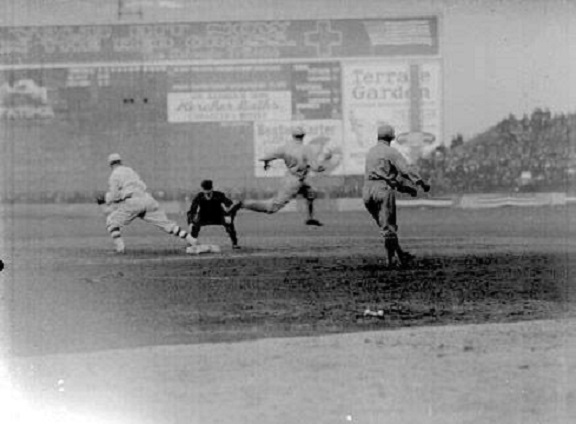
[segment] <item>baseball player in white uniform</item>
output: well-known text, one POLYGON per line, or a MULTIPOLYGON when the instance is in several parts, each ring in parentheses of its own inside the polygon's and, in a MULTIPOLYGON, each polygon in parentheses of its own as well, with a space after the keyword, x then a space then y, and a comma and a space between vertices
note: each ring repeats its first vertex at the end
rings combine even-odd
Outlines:
POLYGON ((305 133, 303 127, 295 127, 292 131, 292 139, 271 153, 260 159, 264 164, 264 170, 268 170, 271 162, 275 160, 283 160, 287 168, 282 186, 274 197, 265 201, 243 201, 233 206, 233 209, 242 208, 270 214, 278 212, 292 200, 300 194, 306 199, 308 208, 308 218, 305 223, 314 226, 323 226, 314 216, 314 201, 317 197, 315 191, 306 180, 310 170, 317 172, 323 172, 326 168, 319 163, 317 155, 312 148, 303 144, 305 133))
POLYGON ((106 223, 107 229, 111 236, 117 253, 125 253, 125 244, 121 234, 121 229, 137 218, 141 219, 171 234, 187 241, 189 245, 195 245, 196 241, 189 233, 183 230, 173 221, 169 220, 157 201, 147 191, 147 187, 136 172, 130 167, 123 165, 120 154, 114 153, 107 158, 112 171, 109 180, 109 189, 103 198, 98 199, 98 204, 106 204, 108 212, 106 223))
POLYGON ((377 132, 378 142, 367 152, 365 166, 365 173, 363 191, 363 200, 366 208, 378 226, 384 239, 387 265, 391 266, 395 256, 401 265, 413 258, 413 256, 401 248, 397 234, 398 230, 396 206, 396 192, 404 192, 413 196, 417 196, 417 186, 427 193, 431 188, 407 162, 401 153, 390 145, 391 141, 395 139, 395 129, 389 125, 380 125, 377 132))

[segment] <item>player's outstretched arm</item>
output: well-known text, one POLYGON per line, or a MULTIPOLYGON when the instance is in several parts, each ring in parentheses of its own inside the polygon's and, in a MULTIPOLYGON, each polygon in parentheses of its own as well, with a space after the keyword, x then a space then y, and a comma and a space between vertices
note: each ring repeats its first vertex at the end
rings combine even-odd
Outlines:
POLYGON ((403 156, 399 152, 395 160, 395 164, 398 170, 402 177, 406 178, 406 179, 422 189, 424 192, 428 192, 430 189, 430 185, 425 182, 420 175, 414 168, 413 166, 409 164, 403 156))
POLYGON ((284 153, 283 147, 281 147, 273 151, 259 159, 259 161, 263 162, 265 164, 263 166, 264 170, 268 170, 270 166, 270 162, 271 162, 275 160, 280 159, 283 157, 284 153))
POLYGON ((263 162, 263 168, 266 172, 269 169, 270 165, 270 160, 262 159, 259 160, 262 162, 263 162))

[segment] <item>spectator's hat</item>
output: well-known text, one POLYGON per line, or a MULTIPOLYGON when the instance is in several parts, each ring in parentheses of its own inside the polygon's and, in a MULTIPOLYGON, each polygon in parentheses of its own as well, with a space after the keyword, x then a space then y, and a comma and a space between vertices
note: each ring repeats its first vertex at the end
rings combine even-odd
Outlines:
POLYGON ((385 124, 378 126, 377 132, 378 138, 384 138, 386 137, 392 139, 395 137, 395 131, 394 129, 391 125, 385 124))
POLYGON ((301 126, 294 126, 292 129, 292 136, 297 137, 304 137, 305 133, 305 131, 303 127, 301 126))
POLYGON ((111 164, 115 162, 119 162, 122 160, 120 155, 117 153, 113 153, 108 156, 108 163, 111 164))
POLYGON ((213 186, 213 181, 211 180, 203 180, 201 183, 201 188, 205 190, 212 190, 213 186))

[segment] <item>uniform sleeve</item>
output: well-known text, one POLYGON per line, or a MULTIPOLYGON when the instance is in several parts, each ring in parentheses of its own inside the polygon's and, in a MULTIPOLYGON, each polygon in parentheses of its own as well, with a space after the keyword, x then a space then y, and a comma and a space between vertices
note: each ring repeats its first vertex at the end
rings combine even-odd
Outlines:
POLYGON ((325 168, 324 162, 322 154, 315 154, 310 148, 308 151, 308 163, 310 167, 311 170, 315 172, 322 172, 326 169, 325 168))
POLYGON ((284 149, 283 147, 279 147, 266 155, 260 158, 260 161, 264 161, 267 162, 282 158, 284 154, 284 149))
POLYGON ((189 209, 187 213, 187 221, 189 225, 193 222, 194 218, 197 214, 199 210, 201 193, 198 193, 194 198, 189 209))
POLYGON ((379 158, 372 160, 369 172, 369 176, 371 180, 383 180, 391 184, 394 182, 395 175, 394 175, 390 160, 384 157, 379 157, 379 158))
POLYGON ((398 171, 402 176, 410 181, 415 184, 420 181, 422 181, 422 178, 416 170, 411 166, 400 152, 396 152, 394 156, 394 163, 398 171))
POLYGON ((118 175, 113 172, 109 179, 109 189, 105 196, 105 200, 107 205, 117 202, 121 200, 121 195, 120 191, 122 186, 122 182, 118 175))

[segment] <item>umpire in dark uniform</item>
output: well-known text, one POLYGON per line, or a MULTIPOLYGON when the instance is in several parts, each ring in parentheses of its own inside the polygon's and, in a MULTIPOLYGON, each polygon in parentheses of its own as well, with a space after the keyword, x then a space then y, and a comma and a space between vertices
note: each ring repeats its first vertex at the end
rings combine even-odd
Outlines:
POLYGON ((215 225, 223 225, 230 238, 234 249, 239 249, 237 236, 234 224, 235 212, 233 205, 233 201, 222 192, 213 190, 213 184, 212 180, 204 180, 201 184, 202 191, 195 196, 187 213, 187 219, 191 234, 194 239, 197 239, 202 226, 215 225))

